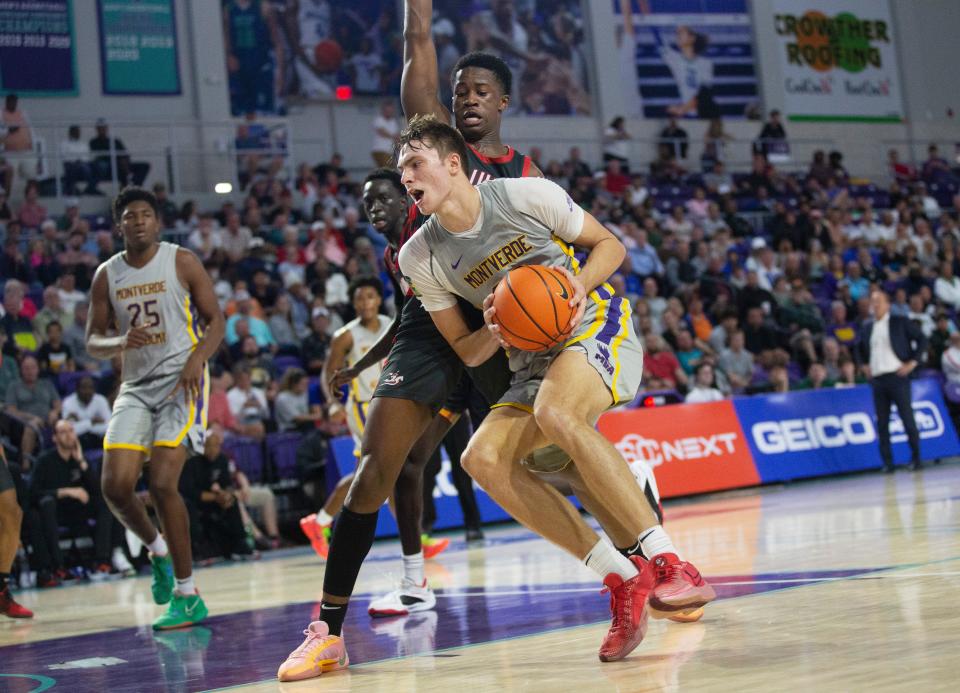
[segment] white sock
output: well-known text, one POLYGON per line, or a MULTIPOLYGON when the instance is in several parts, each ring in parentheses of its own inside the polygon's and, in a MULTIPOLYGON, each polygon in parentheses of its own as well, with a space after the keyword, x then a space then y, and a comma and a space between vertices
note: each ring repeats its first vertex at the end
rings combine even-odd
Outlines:
POLYGON ((197 591, 192 574, 190 576, 184 579, 176 578, 176 591, 185 596, 197 594, 197 591))
POLYGON ((405 579, 414 583, 419 586, 423 584, 425 579, 424 572, 424 559, 423 552, 421 551, 415 554, 402 556, 404 577, 405 579))
POLYGON ((156 538, 147 545, 149 551, 156 556, 166 556, 169 551, 167 544, 162 534, 158 533, 156 538))
POLYGON ((332 524, 333 518, 332 516, 328 514, 325 510, 321 509, 316 515, 316 523, 321 526, 328 526, 332 524))
POLYGON ((599 575, 603 580, 609 574, 614 573, 618 575, 625 581, 635 577, 639 572, 635 564, 617 551, 601 538, 583 560, 584 564, 599 575))
POLYGON ((640 546, 644 556, 649 559, 659 554, 666 553, 671 553, 676 554, 679 558, 679 552, 673 544, 671 540, 660 524, 655 526, 644 531, 639 537, 640 546))

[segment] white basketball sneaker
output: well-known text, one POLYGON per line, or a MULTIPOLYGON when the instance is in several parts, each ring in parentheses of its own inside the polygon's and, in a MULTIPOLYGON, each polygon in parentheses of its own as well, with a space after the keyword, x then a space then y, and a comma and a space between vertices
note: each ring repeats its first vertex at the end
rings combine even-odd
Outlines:
POLYGON ((112 551, 112 564, 114 569, 119 573, 126 577, 135 575, 136 571, 134 567, 127 558, 122 549, 118 547, 112 551))
POLYGON ((427 584, 426 579, 420 586, 405 577, 401 582, 400 587, 384 596, 372 601, 368 609, 369 616, 376 617, 404 616, 413 613, 432 610, 436 604, 436 597, 427 584))

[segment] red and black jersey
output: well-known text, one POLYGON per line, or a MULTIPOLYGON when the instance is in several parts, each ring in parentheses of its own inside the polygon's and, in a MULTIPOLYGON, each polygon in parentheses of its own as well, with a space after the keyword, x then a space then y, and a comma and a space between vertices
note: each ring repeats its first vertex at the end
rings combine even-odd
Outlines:
POLYGON ((500 178, 520 178, 532 175, 533 163, 529 156, 520 153, 511 147, 507 146, 507 153, 498 157, 487 157, 468 144, 470 176, 470 182, 475 186, 488 180, 500 178))
POLYGON ((402 230, 398 245, 395 249, 391 244, 386 247, 384 254, 384 260, 385 266, 394 284, 395 302, 399 314, 405 300, 413 294, 411 287, 403 278, 399 268, 398 257, 400 249, 407 241, 420 227, 428 217, 421 214, 416 206, 411 204, 409 208, 407 217, 402 230))

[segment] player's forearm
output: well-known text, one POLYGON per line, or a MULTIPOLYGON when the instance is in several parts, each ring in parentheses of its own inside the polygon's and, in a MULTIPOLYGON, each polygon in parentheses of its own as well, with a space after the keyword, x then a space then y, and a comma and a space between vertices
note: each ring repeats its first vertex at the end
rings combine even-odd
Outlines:
POLYGON ((209 322, 204 332, 203 336, 195 347, 194 352, 200 358, 204 361, 208 361, 217 351, 225 336, 226 323, 222 313, 218 313, 209 322))
POLYGON ((399 327, 400 319, 399 314, 394 320, 386 332, 369 351, 354 364, 356 371, 361 372, 381 361, 387 357, 391 348, 399 327))
POLYGON ((456 339, 451 345, 458 356, 467 367, 478 367, 493 357, 500 347, 499 343, 487 327, 480 329, 456 339))
POLYGON ((124 336, 120 335, 110 337, 100 334, 95 333, 88 336, 86 342, 86 349, 88 354, 93 357, 100 360, 107 360, 111 359, 122 352, 125 344, 124 336))
POLYGON ((432 39, 431 33, 432 13, 433 0, 405 0, 404 26, 403 31, 406 52, 407 45, 412 42, 431 43, 432 39))
POLYGON ((587 294, 605 282, 609 277, 615 273, 622 264, 626 253, 624 245, 614 238, 610 237, 601 240, 591 249, 581 272, 577 277, 585 287, 587 294))

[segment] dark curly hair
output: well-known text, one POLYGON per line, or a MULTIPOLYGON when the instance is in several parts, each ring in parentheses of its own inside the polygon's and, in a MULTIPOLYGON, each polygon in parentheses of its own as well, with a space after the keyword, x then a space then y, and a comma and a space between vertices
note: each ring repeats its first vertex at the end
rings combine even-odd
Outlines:
POLYGON ((156 196, 151 192, 143 188, 134 186, 128 186, 121 191, 115 199, 112 206, 112 213, 114 222, 119 225, 123 212, 127 206, 136 201, 143 201, 149 203, 158 219, 160 215, 159 205, 156 196))

